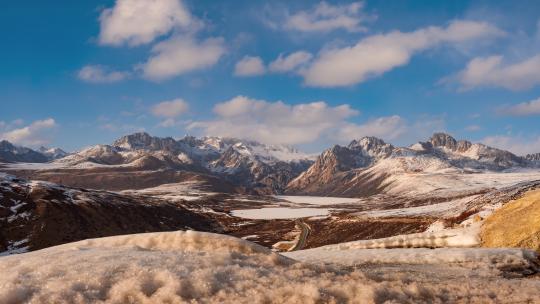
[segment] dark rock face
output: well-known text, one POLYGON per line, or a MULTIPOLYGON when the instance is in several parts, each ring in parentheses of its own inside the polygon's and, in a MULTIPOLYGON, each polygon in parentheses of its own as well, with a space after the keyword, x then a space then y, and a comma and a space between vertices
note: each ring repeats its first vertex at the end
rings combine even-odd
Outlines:
POLYGON ((347 147, 337 145, 325 151, 318 157, 313 165, 287 186, 286 192, 292 194, 315 194, 320 195, 355 196, 361 194, 370 194, 376 192, 377 184, 375 181, 372 185, 363 185, 361 190, 358 183, 363 183, 363 179, 357 175, 355 170, 369 167, 380 159, 386 158, 391 156, 395 149, 392 145, 386 143, 382 140, 374 137, 365 137, 361 139, 352 141, 347 147))
POLYGON ((456 147, 456 151, 461 152, 461 153, 467 151, 470 147, 471 149, 472 144, 471 142, 464 140, 460 140, 459 142, 458 140, 456 147))
POLYGON ((535 153, 533 154, 529 154, 525 156, 526 159, 530 161, 536 161, 534 162, 540 161, 540 153, 535 153))
POLYGON ((217 222, 204 214, 197 214, 186 209, 180 204, 162 201, 156 198, 121 195, 117 193, 70 188, 48 183, 30 183, 24 180, 5 176, 0 178, 0 252, 8 250, 13 251, 24 249, 34 250, 84 239, 124 234, 192 229, 203 231, 220 232, 221 228, 217 222))
POLYGON ((430 139, 430 143, 435 147, 444 147, 450 149, 450 150, 455 151, 457 147, 457 141, 451 136, 445 133, 435 133, 430 139))
POLYGON ((28 148, 22 147, 18 147, 3 139, 0 143, 0 162, 7 162, 11 163, 16 162, 26 162, 43 163, 49 161, 48 157, 40 153, 28 148))
POLYGON ((289 182, 310 166, 312 162, 307 160, 294 161, 288 162, 276 160, 269 161, 260 159, 257 155, 253 155, 249 153, 249 148, 242 145, 232 145, 224 151, 220 157, 208 165, 212 172, 216 172, 234 184, 252 189, 258 193, 265 194, 282 193, 289 182))
POLYGON ((124 136, 114 142, 113 146, 122 148, 130 150, 147 150, 156 151, 160 150, 164 151, 175 152, 179 150, 179 146, 176 140, 170 137, 162 138, 150 136, 149 134, 144 132, 136 133, 130 135, 124 136))

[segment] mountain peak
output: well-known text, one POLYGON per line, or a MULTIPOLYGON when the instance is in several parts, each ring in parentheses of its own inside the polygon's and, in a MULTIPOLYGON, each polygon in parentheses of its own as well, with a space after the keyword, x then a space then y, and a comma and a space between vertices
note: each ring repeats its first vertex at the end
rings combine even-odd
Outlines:
POLYGON ((453 151, 455 151, 457 148, 458 143, 456 139, 447 133, 440 132, 438 133, 434 133, 430 139, 429 142, 435 147, 444 147, 449 149, 453 151))
POLYGON ((173 138, 169 137, 164 138, 154 137, 145 132, 139 132, 124 136, 120 138, 113 143, 113 146, 129 150, 167 150, 169 151, 177 149, 177 142, 173 138))
POLYGON ((351 141, 350 145, 349 143, 349 148, 358 147, 356 146, 372 145, 381 146, 387 144, 381 139, 376 137, 370 136, 365 136, 360 139, 351 141))
POLYGON ((1 140, 0 143, 0 150, 10 150, 15 148, 15 146, 10 142, 6 140, 1 140))
POLYGON ((46 148, 48 147, 41 146, 37 151, 46 156, 52 160, 64 157, 68 154, 63 150, 59 148, 55 147, 51 148, 46 148))
POLYGON ((385 142, 380 138, 369 136, 371 137, 364 137, 359 140, 353 140, 348 146, 349 149, 356 151, 360 151, 364 155, 377 158, 382 158, 387 157, 394 151, 394 146, 385 142))
POLYGON ((18 146, 14 145, 10 142, 6 140, 2 140, 0 143, 0 162, 32 162, 41 163, 46 162, 49 160, 47 156, 41 153, 26 147, 18 146))

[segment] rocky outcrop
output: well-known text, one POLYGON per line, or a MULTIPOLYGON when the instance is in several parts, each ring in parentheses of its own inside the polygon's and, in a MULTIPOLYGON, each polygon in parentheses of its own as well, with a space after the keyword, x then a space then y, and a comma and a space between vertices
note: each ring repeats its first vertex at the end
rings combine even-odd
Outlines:
POLYGON ((371 185, 364 185, 364 182, 370 177, 361 175, 358 170, 365 169, 380 160, 389 157, 395 152, 395 148, 391 145, 386 143, 382 140, 374 137, 365 137, 361 139, 352 141, 347 147, 337 145, 332 148, 325 151, 318 157, 313 165, 303 173, 293 180, 287 187, 286 192, 290 194, 308 194, 344 196, 349 195, 356 196, 362 193, 366 195, 376 192, 377 185, 377 181, 373 180, 371 185), (360 187, 363 189, 356 189, 360 187))
POLYGON ((124 136, 114 142, 113 146, 121 149, 130 150, 168 151, 172 152, 176 152, 180 149, 177 141, 170 137, 162 138, 150 136, 147 132, 140 132, 125 136, 124 136))
POLYGON ((533 154, 527 154, 525 157, 527 160, 535 162, 540 162, 540 153, 535 153, 533 154))
POLYGON ((442 147, 454 151, 457 149, 457 141, 453 137, 448 134, 444 133, 436 133, 434 134, 433 134, 429 141, 434 147, 442 147))

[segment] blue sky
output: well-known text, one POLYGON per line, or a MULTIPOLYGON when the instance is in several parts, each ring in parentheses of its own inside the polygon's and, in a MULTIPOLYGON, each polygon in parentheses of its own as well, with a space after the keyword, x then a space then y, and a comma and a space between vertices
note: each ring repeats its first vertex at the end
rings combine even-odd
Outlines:
POLYGON ((447 131, 457 137, 480 141, 521 154, 540 151, 540 3, 536 1, 327 1, 265 1, 113 0, 107 1, 33 1, 9 3, 0 12, 3 44, 0 48, 0 137, 28 146, 50 145, 72 150, 98 143, 107 143, 124 134, 144 130, 154 135, 180 137, 186 134, 244 137, 274 144, 290 144, 311 152, 368 135, 374 135, 401 146, 425 139, 434 131, 447 131))

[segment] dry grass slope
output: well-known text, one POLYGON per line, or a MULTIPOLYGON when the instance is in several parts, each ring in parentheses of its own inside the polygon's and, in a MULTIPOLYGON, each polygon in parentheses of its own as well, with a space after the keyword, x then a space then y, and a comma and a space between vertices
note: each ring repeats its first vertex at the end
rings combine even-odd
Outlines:
POLYGON ((482 227, 481 236, 483 247, 518 247, 529 248, 540 252, 540 189, 527 192, 522 198, 511 201, 488 217, 482 227))

